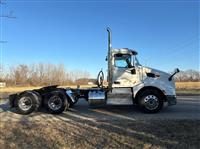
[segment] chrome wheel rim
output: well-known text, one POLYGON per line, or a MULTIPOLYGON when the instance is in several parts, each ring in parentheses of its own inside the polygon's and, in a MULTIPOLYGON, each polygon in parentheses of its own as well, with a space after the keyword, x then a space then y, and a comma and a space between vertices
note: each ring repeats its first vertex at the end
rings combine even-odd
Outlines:
POLYGON ((50 98, 48 102, 48 106, 51 107, 49 108, 55 111, 56 110, 60 109, 62 105, 62 101, 60 97, 56 95, 51 97, 50 98))
POLYGON ((29 110, 32 106, 32 101, 30 97, 23 97, 19 99, 19 105, 20 109, 24 110, 25 111, 29 110))
POLYGON ((154 95, 149 95, 144 98, 144 103, 145 107, 149 110, 153 110, 157 109, 159 105, 159 101, 157 97, 154 95))

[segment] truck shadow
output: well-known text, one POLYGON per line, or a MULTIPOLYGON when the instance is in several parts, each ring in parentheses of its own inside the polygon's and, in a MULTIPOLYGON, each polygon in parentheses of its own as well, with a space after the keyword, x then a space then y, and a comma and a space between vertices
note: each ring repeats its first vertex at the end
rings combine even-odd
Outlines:
POLYGON ((1 103, 0 106, 0 113, 3 112, 12 112, 16 113, 16 110, 14 108, 10 108, 9 104, 7 103, 1 103))

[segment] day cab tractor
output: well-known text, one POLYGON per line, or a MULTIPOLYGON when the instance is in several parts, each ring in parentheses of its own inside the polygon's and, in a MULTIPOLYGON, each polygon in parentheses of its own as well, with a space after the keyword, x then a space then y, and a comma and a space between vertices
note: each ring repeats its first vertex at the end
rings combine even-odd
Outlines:
POLYGON ((176 104, 176 100, 175 85, 173 78, 174 75, 180 71, 177 68, 173 74, 169 74, 162 71, 147 67, 141 65, 137 58, 137 51, 126 48, 122 48, 118 49, 112 48, 111 41, 111 29, 107 27, 108 35, 108 53, 106 58, 108 65, 107 75, 107 79, 108 85, 106 86, 103 85, 104 79, 104 75, 103 71, 100 71, 97 78, 97 86, 92 88, 59 88, 57 85, 44 87, 40 89, 30 90, 24 91, 20 93, 13 94, 9 96, 9 100, 10 106, 16 108, 17 112, 23 114, 29 114, 40 109, 42 107, 46 108, 48 112, 53 114, 57 114, 61 113, 74 105, 78 100, 83 98, 88 102, 89 106, 110 105, 137 105, 141 111, 148 113, 155 113, 161 110, 163 107, 164 102, 167 102, 169 106, 176 104))

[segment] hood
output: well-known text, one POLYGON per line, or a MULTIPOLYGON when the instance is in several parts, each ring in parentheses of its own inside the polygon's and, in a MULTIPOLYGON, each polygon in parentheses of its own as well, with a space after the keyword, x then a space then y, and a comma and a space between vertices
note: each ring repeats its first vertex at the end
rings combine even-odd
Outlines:
POLYGON ((166 93, 166 94, 171 95, 175 95, 175 83, 173 78, 171 81, 169 79, 171 75, 172 77, 172 75, 163 71, 148 67, 143 67, 141 68, 142 70, 142 75, 143 73, 142 77, 141 77, 144 84, 144 86, 154 86, 160 89, 166 93))
POLYGON ((143 66, 143 72, 145 73, 154 74, 158 76, 163 77, 164 77, 168 78, 172 75, 163 71, 159 70, 149 67, 147 67, 143 66))

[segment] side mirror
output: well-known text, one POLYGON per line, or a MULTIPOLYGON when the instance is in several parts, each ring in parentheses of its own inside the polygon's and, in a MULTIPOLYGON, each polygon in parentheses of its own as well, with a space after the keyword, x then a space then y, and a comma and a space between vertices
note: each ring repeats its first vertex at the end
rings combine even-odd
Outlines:
POLYGON ((179 73, 180 71, 177 67, 175 70, 175 73, 179 73))
POLYGON ((180 71, 177 67, 174 71, 174 72, 168 79, 170 82, 175 74, 180 72, 180 71))
POLYGON ((131 69, 131 74, 136 74, 136 70, 134 66, 132 70, 131 69))
POLYGON ((136 74, 136 70, 134 66, 133 65, 130 69, 129 67, 129 72, 132 74, 136 74))

